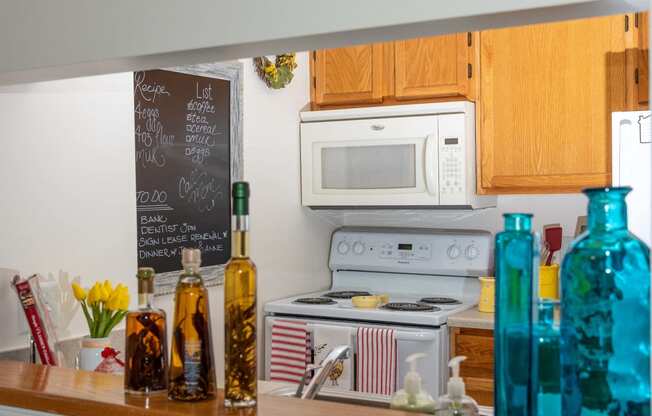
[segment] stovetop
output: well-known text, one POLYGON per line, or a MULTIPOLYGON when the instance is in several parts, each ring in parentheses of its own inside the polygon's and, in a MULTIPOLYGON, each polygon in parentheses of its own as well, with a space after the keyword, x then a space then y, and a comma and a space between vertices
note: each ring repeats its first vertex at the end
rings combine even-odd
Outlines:
POLYGON ((345 227, 335 231, 332 237, 329 264, 332 275, 330 290, 300 295, 267 303, 264 308, 266 314, 403 325, 441 326, 446 323, 448 315, 471 308, 478 303, 480 287, 477 277, 491 275, 491 234, 485 231, 393 228, 345 227), (353 295, 389 294, 389 304, 372 309, 353 308, 351 299, 353 295))
MULTIPOLYGON (((442 303, 426 303, 421 300, 425 298, 451 298, 447 296, 426 296, 419 294, 389 293, 389 303, 373 309, 355 308, 350 299, 327 297, 331 290, 312 293, 305 294, 267 303, 264 309, 266 314, 327 318, 342 320, 377 322, 392 324, 439 326, 445 324, 449 315, 474 307, 477 303, 469 300, 459 299, 442 303)), ((363 291, 372 294, 382 294, 379 292, 363 291)))

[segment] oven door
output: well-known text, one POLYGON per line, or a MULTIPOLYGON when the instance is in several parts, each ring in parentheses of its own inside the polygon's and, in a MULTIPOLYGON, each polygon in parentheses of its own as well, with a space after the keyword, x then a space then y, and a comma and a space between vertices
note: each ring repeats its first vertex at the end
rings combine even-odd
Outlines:
POLYGON ((427 116, 301 123, 302 201, 304 206, 439 206, 439 163, 438 128, 439 116, 427 116))
MULTIPOLYGON (((415 353, 424 353, 427 357, 420 361, 419 367, 423 388, 434 397, 438 397, 443 394, 448 378, 447 366, 449 351, 448 333, 446 325, 436 328, 427 328, 407 326, 392 326, 344 321, 338 321, 268 316, 265 320, 265 379, 270 380, 270 363, 272 359, 271 346, 272 325, 276 319, 301 322, 307 324, 308 332, 313 333, 315 329, 321 325, 346 327, 351 329, 352 337, 351 342, 354 348, 353 360, 357 360, 358 353, 356 349, 357 342, 355 330, 359 327, 390 328, 396 330, 397 346, 397 366, 395 391, 403 387, 403 379, 409 370, 409 366, 405 361, 408 356, 415 353)), ((358 375, 354 374, 353 387, 358 375)), ((357 366, 353 365, 354 372, 357 366)))

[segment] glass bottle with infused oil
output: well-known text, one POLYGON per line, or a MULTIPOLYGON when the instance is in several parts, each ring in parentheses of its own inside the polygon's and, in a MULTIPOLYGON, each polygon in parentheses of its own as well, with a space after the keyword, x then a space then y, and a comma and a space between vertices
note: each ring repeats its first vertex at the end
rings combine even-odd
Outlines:
POLYGON ((176 288, 172 343, 169 377, 168 397, 175 400, 192 401, 207 399, 215 396, 215 374, 209 308, 208 294, 199 271, 201 263, 201 254, 199 249, 183 249, 182 254, 183 271, 180 277, 176 288))
POLYGON ((147 394, 167 391, 167 354, 166 331, 166 316, 163 310, 153 308, 152 303, 154 291, 154 269, 147 267, 140 267, 137 274, 138 282, 138 294, 139 306, 138 310, 129 312, 126 317, 125 366, 124 384, 126 392, 133 394, 147 394))
POLYGON ((224 285, 225 303, 225 407, 251 407, 256 405, 257 395, 256 332, 256 267, 249 255, 249 185, 245 182, 235 182, 233 186, 232 194, 233 198, 233 215, 234 229, 232 235, 232 256, 225 268, 225 280, 224 285))

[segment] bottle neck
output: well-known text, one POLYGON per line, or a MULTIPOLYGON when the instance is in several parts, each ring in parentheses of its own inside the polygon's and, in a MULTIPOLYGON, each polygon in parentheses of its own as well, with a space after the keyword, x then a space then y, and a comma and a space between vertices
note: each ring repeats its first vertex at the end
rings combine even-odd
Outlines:
POLYGON ((199 275, 201 265, 198 263, 184 263, 183 266, 184 274, 189 275, 199 275))
POLYGON ((154 285, 153 278, 144 278, 138 280, 138 302, 139 308, 150 308, 152 304, 153 300, 154 285))
POLYGON ((590 197, 588 209, 588 229, 592 232, 607 232, 627 229, 627 207, 623 196, 616 195, 612 194, 597 194, 590 197))
POLYGON ((514 214, 504 214, 504 222, 505 230, 508 231, 527 232, 527 233, 531 232, 532 214, 524 214, 516 213, 514 214))
POLYGON ((234 229, 232 237, 232 258, 249 258, 249 215, 234 215, 234 229))
POLYGON ((150 292, 142 293, 139 292, 138 297, 138 304, 140 309, 146 308, 148 309, 152 307, 153 302, 154 294, 150 292))

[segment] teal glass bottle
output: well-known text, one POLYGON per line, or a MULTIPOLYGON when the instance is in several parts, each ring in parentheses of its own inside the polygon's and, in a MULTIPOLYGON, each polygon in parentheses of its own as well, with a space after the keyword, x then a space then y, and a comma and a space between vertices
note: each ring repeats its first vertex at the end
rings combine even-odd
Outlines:
POLYGON ((531 407, 531 389, 530 382, 531 374, 533 282, 535 278, 534 272, 535 252, 535 238, 531 231, 531 214, 504 214, 505 230, 496 235, 495 250, 496 299, 495 304, 496 317, 494 337, 495 351, 495 394, 494 402, 496 415, 521 416, 529 415, 531 407))
POLYGON ((532 414, 538 416, 546 416, 561 415, 560 376, 560 350, 559 309, 559 301, 551 299, 538 299, 537 315, 534 319, 533 328, 533 369, 532 373, 533 389, 533 402, 534 410, 532 414))
POLYGON ((631 187, 589 189, 584 191, 588 198, 588 230, 574 241, 562 264, 561 279, 562 292, 561 303, 561 376, 562 414, 566 416, 587 415, 650 415, 650 283, 649 248, 627 230, 627 209, 625 199, 631 187))

